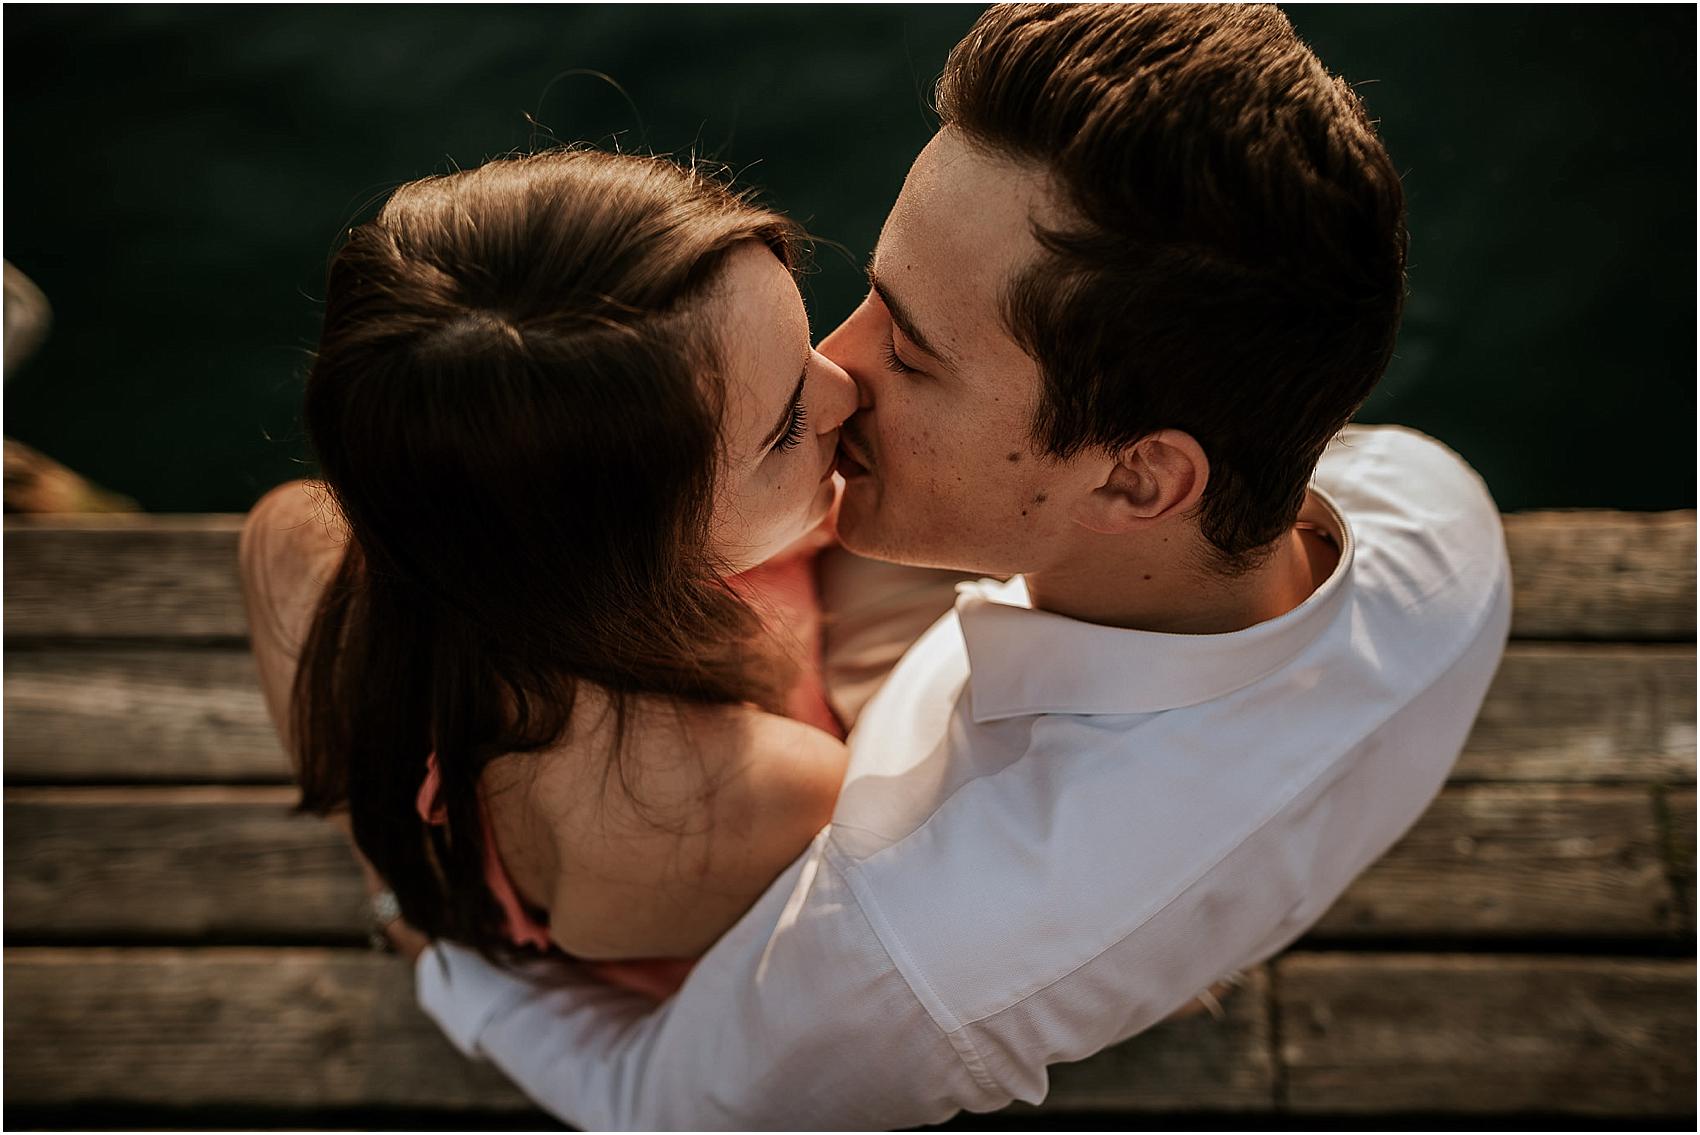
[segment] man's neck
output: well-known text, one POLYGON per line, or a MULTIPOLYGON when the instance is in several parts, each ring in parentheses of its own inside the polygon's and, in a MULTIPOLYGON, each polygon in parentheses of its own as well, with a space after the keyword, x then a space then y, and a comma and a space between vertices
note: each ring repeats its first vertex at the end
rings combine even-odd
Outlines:
POLYGON ((1196 532, 1178 529, 1168 536, 1113 537, 1087 534, 1079 547, 1050 567, 1025 574, 1033 607, 1095 624, 1172 634, 1219 634, 1242 630, 1277 617, 1300 605, 1332 572, 1339 555, 1328 537, 1306 531, 1290 530, 1263 564, 1247 573, 1228 579, 1202 569, 1196 532))

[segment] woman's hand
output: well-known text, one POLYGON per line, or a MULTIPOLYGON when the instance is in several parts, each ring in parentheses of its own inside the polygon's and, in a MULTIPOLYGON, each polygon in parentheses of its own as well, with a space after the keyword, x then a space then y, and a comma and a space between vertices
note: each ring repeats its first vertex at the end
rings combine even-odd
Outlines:
MULTIPOLYGON (((413 963, 430 943, 429 939, 398 915, 382 925, 382 932, 396 952, 413 963)), ((380 880, 376 880, 376 887, 372 886, 376 875, 368 875, 368 900, 373 900, 380 894, 390 893, 380 880)))

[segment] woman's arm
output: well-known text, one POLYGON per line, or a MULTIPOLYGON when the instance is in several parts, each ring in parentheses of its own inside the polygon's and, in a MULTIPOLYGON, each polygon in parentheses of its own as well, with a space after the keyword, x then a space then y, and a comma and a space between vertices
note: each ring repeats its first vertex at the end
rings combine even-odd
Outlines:
MULTIPOLYGON (((298 659, 323 590, 339 567, 346 539, 334 509, 318 485, 300 480, 282 484, 263 496, 249 513, 239 538, 239 568, 254 657, 265 704, 285 755, 295 765, 290 703, 298 659)), ((344 834, 361 869, 369 897, 387 889, 382 879, 355 847, 347 813, 334 813, 326 819, 344 834)), ((409 958, 416 957, 428 940, 398 918, 385 928, 392 943, 409 958)))
POLYGON ((262 497, 248 514, 239 539, 239 566, 253 652, 265 704, 285 753, 295 762, 290 706, 297 661, 322 593, 339 566, 346 541, 333 508, 319 486, 300 480, 281 484, 262 497))

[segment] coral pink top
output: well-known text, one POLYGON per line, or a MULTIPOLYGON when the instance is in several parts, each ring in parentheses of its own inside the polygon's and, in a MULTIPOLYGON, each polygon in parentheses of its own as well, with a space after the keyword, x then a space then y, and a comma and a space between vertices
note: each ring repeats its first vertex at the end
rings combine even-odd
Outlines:
MULTIPOLYGON (((832 538, 825 534, 733 578, 730 583, 742 598, 762 611, 772 623, 784 626, 801 644, 805 663, 788 699, 787 714, 842 739, 846 733, 827 701, 820 668, 820 602, 814 571, 815 557, 832 538)), ((546 951, 555 948, 549 936, 546 913, 525 907, 501 861, 493 839, 484 840, 484 870, 487 883, 504 912, 507 936, 516 944, 546 951)), ((694 962, 672 958, 601 964, 597 967, 608 980, 658 997, 673 991, 694 962)), ((416 798, 417 812, 426 823, 438 825, 446 823, 446 809, 437 802, 440 779, 435 753, 427 758, 427 771, 416 798)))

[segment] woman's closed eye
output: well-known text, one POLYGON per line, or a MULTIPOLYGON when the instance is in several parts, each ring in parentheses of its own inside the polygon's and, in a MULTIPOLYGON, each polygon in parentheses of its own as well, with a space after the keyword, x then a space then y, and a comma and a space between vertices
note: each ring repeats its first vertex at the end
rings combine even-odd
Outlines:
POLYGON ((774 447, 779 451, 792 451, 806 438, 807 409, 800 396, 792 404, 790 416, 786 429, 774 447))

